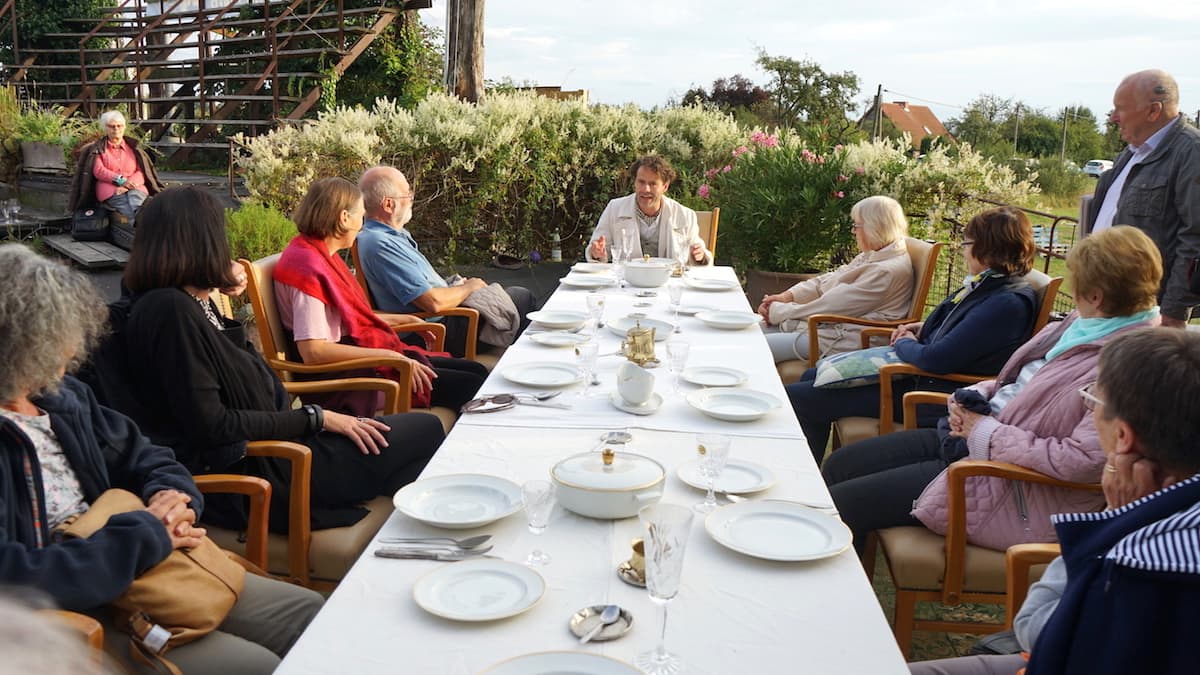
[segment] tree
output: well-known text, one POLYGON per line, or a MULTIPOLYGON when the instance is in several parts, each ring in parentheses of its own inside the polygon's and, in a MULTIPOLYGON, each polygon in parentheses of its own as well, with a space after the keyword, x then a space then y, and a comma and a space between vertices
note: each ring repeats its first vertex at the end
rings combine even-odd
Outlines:
POLYGON ((845 114, 854 108, 853 100, 859 91, 859 78, 851 70, 840 73, 827 73, 816 63, 810 60, 798 61, 789 57, 773 57, 760 49, 756 64, 771 76, 770 90, 771 99, 763 108, 769 120, 781 126, 795 127, 805 123, 821 123, 833 129, 846 129, 850 124, 845 114))
POLYGON ((948 130, 960 141, 968 143, 984 154, 993 156, 1007 140, 1011 156, 1012 126, 1006 135, 1001 126, 1007 121, 1014 119, 1018 104, 1011 99, 1004 99, 991 94, 984 94, 967 104, 961 117, 947 119, 948 130))
POLYGON ((431 92, 442 88, 443 51, 440 30, 426 25, 417 16, 415 10, 402 13, 401 20, 390 25, 346 71, 337 82, 336 101, 339 105, 370 107, 378 97, 385 95, 396 100, 402 107, 412 108, 431 92))

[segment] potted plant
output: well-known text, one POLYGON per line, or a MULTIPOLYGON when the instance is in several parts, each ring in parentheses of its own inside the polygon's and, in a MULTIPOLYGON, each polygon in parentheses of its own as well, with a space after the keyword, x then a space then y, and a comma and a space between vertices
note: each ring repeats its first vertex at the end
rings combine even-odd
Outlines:
POLYGON ((76 118, 63 116, 61 107, 43 108, 35 104, 25 106, 16 122, 13 139, 20 144, 24 168, 28 171, 66 173, 68 169, 66 162, 66 153, 77 143, 82 131, 88 123, 76 118))

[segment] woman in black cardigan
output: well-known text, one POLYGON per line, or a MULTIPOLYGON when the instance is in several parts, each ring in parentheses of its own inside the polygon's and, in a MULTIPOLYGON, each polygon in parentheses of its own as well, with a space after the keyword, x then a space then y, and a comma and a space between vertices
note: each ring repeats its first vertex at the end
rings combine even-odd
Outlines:
MULTIPOLYGON (((223 210, 212 195, 192 187, 170 188, 148 202, 138 214, 137 234, 123 280, 129 291, 127 320, 121 325, 122 302, 113 308, 114 328, 119 330, 109 354, 128 360, 119 366, 127 375, 128 390, 113 395, 156 442, 175 448, 179 460, 194 472, 234 472, 262 476, 273 485, 272 530, 286 531, 289 466, 285 460, 245 456, 246 441, 267 439, 290 440, 309 446, 313 456, 312 484, 313 528, 351 525, 366 513, 354 505, 378 495, 389 495, 418 476, 444 438, 440 422, 432 414, 408 413, 374 419, 351 416, 309 405, 293 410, 280 381, 245 337, 243 325, 218 314, 210 296, 217 288, 233 296, 245 289, 245 275, 230 261, 223 210)), ((220 509, 219 524, 237 526, 244 517, 238 504, 211 504, 209 512, 220 509)))

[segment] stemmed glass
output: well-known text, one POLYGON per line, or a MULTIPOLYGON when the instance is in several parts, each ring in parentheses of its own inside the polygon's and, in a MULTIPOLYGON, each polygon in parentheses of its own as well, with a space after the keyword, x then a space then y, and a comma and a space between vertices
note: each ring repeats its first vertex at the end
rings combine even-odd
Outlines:
POLYGON ((575 349, 577 367, 578 367, 583 377, 582 387, 579 393, 579 398, 586 398, 589 394, 589 387, 593 385, 598 361, 598 342, 590 341, 579 343, 575 349))
POLYGON ((625 269, 625 265, 629 258, 631 251, 623 245, 623 242, 614 241, 612 251, 613 271, 620 289, 625 287, 624 273, 625 269))
MULTIPOLYGON (((545 531, 555 504, 555 488, 550 482, 543 480, 532 480, 525 482, 522 486, 522 491, 526 516, 529 531, 536 536, 545 531)), ((551 557, 536 547, 528 555, 525 562, 530 566, 542 566, 547 564, 551 561, 551 557)))
POLYGON ((661 607, 662 621, 659 643, 655 649, 638 655, 634 664, 650 675, 672 675, 682 670, 682 663, 677 655, 667 651, 665 644, 667 605, 677 594, 680 586, 684 556, 694 517, 691 509, 677 505, 659 503, 644 507, 639 512, 639 518, 645 529, 644 544, 646 581, 650 599, 661 607))
POLYGON ((669 371, 673 374, 672 393, 676 395, 680 393, 681 387, 680 380, 682 372, 686 366, 690 350, 690 344, 686 341, 673 337, 668 340, 666 345, 669 371))
POLYGON ((589 316, 591 321, 595 324, 597 331, 604 325, 603 319, 606 299, 604 294, 596 292, 590 293, 586 297, 589 316))
POLYGON ((715 485, 727 462, 731 443, 730 437, 722 434, 698 434, 696 438, 699 468, 707 484, 707 493, 704 501, 694 506, 694 510, 701 513, 709 513, 718 507, 715 495, 715 485))
POLYGON ((673 312, 673 319, 675 324, 674 333, 681 333, 678 316, 683 293, 683 287, 682 283, 672 282, 667 285, 668 290, 670 305, 673 312))
POLYGON ((9 199, 8 206, 8 211, 12 214, 8 222, 17 222, 19 218, 19 214, 22 208, 19 199, 9 199))

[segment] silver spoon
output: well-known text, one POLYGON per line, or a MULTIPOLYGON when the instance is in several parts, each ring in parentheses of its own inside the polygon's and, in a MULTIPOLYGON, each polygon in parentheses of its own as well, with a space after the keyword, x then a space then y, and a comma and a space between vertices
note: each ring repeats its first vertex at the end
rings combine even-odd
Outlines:
POLYGON ((461 539, 445 537, 387 537, 378 539, 380 543, 428 543, 445 542, 463 549, 467 550, 476 548, 486 543, 491 539, 491 535, 480 535, 461 539))
POLYGON ((580 644, 587 643, 597 635, 605 628, 616 621, 620 615, 620 610, 619 606, 613 605, 606 605, 600 615, 600 621, 592 628, 580 638, 580 644))
POLYGON ((518 392, 513 395, 518 396, 527 396, 538 401, 543 401, 551 399, 561 394, 562 390, 557 390, 555 391, 531 392, 518 392))

